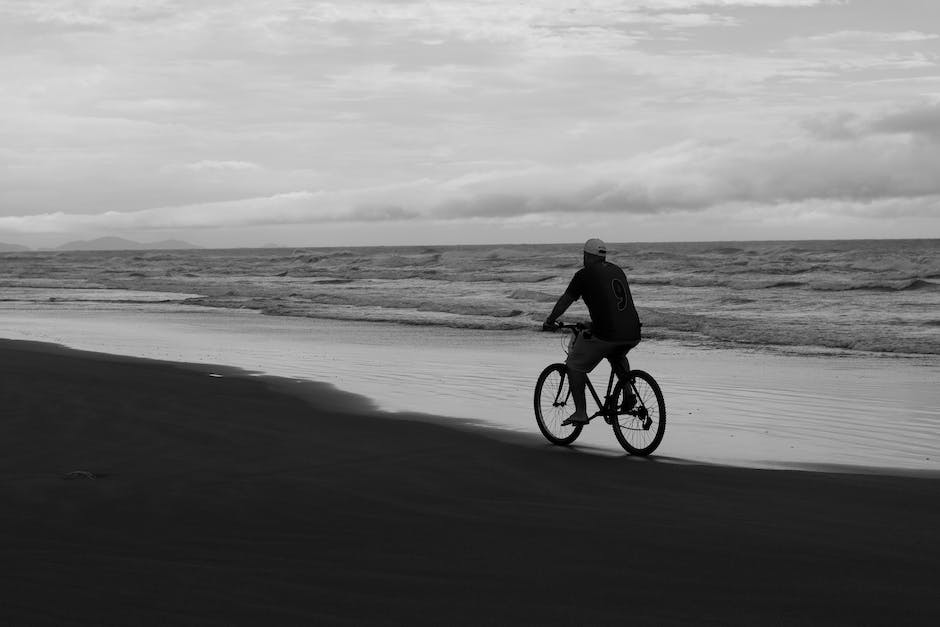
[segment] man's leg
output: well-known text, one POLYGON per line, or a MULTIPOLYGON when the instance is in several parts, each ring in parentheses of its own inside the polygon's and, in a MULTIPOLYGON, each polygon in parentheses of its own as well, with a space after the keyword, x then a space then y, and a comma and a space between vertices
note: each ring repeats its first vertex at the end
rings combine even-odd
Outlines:
POLYGON ((611 366, 618 378, 624 385, 624 392, 621 403, 620 410, 621 413, 629 412, 636 405, 636 398, 629 384, 628 374, 630 368, 627 353, 640 342, 638 340, 620 346, 608 356, 608 360, 611 366))
POLYGON ((587 375, 606 355, 605 344, 594 338, 587 338, 581 335, 571 347, 566 363, 571 394, 575 405, 575 412, 562 424, 584 424, 588 422, 585 391, 587 375))
POLYGON ((586 374, 568 368, 569 385, 575 406, 575 412, 568 419, 573 422, 587 422, 585 388, 586 374))

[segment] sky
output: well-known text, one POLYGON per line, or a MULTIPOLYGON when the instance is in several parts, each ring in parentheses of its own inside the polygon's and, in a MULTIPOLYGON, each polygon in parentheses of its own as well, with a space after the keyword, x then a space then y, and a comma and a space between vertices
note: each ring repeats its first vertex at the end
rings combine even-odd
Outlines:
POLYGON ((77 239, 116 235, 146 242, 176 238, 209 247, 568 242, 595 236, 617 242, 827 238, 940 237, 940 4, 934 0, 402 0, 319 2, 306 0, 220 1, 0 0, 0 242, 44 248, 77 239))

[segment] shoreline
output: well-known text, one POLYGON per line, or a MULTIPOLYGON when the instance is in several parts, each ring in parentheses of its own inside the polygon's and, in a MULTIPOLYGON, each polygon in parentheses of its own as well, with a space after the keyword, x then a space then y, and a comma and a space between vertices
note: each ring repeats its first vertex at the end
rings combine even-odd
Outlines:
MULTIPOLYGON (((94 359, 117 360, 191 370, 213 376, 219 375, 263 381, 273 390, 302 400, 322 409, 325 401, 327 409, 349 413, 380 415, 385 419, 424 423, 458 431, 474 433, 503 443, 520 443, 536 447, 549 445, 539 433, 533 419, 530 430, 515 430, 484 420, 409 410, 390 410, 381 408, 375 400, 324 381, 269 374, 231 365, 178 361, 79 349, 53 342, 0 338, 0 353, 9 345, 22 347, 35 352, 66 355, 75 354, 94 359)), ((940 470, 918 468, 822 462, 799 462, 775 460, 710 460, 663 455, 661 448, 652 456, 661 462, 695 466, 736 468, 755 470, 784 471, 940 479, 940 470)), ((619 458, 632 458, 620 448, 603 448, 583 439, 567 447, 556 447, 580 454, 619 458)))
POLYGON ((88 353, 42 344, 0 340, 0 388, 5 408, 0 441, 0 527, 5 561, 0 616, 6 624, 58 625, 421 624, 622 624, 624 613, 644 624, 936 624, 940 616, 934 581, 940 562, 940 479, 753 469, 583 454, 539 443, 538 434, 506 442, 474 429, 454 429, 417 414, 388 414, 361 397, 325 385, 248 375, 236 370, 88 353), (96 477, 64 478, 71 470, 85 470, 96 477))
MULTIPOLYGON (((0 311, 0 325, 10 339, 53 342, 78 349, 183 363, 226 364, 254 373, 326 383, 370 399, 383 411, 445 416, 447 422, 486 423, 506 436, 508 432, 535 433, 532 415, 532 385, 543 367, 564 358, 559 337, 534 332, 489 334, 374 323, 357 323, 222 311, 163 314, 134 311, 0 311)), ((940 389, 935 384, 940 362, 776 354, 755 350, 724 350, 650 341, 642 343, 630 358, 634 366, 654 374, 666 396, 669 428, 657 455, 705 463, 764 468, 843 468, 849 470, 876 468, 882 473, 940 472, 940 389)), ((601 424, 586 429, 576 443, 579 448, 617 457, 624 454, 608 429, 601 424)), ((601 366, 598 377, 607 377, 601 366)))

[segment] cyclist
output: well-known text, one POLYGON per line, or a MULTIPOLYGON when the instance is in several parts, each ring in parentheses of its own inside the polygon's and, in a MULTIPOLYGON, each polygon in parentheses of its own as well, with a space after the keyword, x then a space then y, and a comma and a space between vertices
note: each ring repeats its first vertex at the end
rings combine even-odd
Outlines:
POLYGON ((601 239, 591 238, 585 243, 583 249, 583 267, 576 272, 566 290, 558 300, 542 327, 543 331, 556 331, 556 321, 578 298, 582 297, 591 317, 591 327, 580 334, 570 349, 566 362, 572 396, 575 404, 575 412, 561 424, 586 424, 589 420, 586 411, 585 388, 586 374, 591 371, 606 357, 614 368, 619 368, 625 354, 639 343, 641 325, 633 301, 626 275, 620 267, 605 260, 608 250, 606 245, 601 239))

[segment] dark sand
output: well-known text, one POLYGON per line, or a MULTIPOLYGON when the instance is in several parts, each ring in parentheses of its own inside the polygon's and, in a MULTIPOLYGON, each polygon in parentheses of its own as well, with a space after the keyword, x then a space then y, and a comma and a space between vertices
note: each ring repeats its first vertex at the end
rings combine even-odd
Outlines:
POLYGON ((937 478, 755 470, 604 457, 548 446, 537 434, 512 440, 379 413, 366 401, 320 385, 238 376, 233 372, 76 352, 38 344, 4 341, 0 343, 0 557, 0 625, 627 624, 706 624, 940 625, 940 482, 937 478), (98 477, 63 478, 75 469, 98 477))

